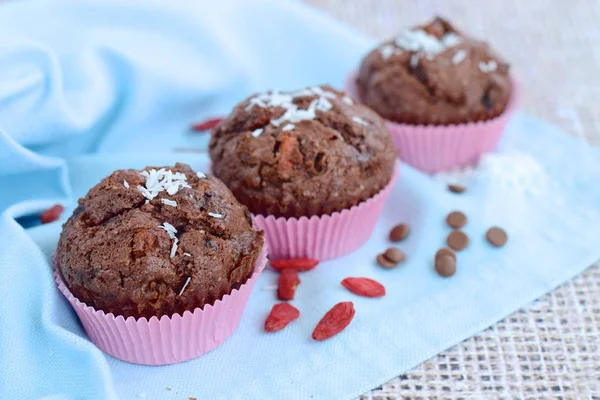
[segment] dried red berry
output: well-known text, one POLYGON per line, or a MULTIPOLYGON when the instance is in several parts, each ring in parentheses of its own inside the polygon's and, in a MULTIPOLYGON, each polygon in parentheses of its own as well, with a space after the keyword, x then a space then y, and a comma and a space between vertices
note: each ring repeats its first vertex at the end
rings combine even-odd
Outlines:
POLYGON ((350 277, 345 279, 341 282, 344 287, 353 293, 360 296, 369 297, 381 297, 386 294, 385 287, 381 284, 373 279, 365 278, 360 278, 350 277))
POLYGON ((313 269, 319 264, 319 260, 303 258, 298 259, 287 259, 271 260, 270 263, 273 268, 280 271, 284 269, 292 269, 298 271, 308 271, 313 269))
POLYGON ((210 130, 216 127, 223 119, 224 118, 212 118, 192 125, 192 130, 197 131, 205 131, 210 130))
POLYGON ((270 313, 265 322, 265 332, 275 332, 279 331, 283 329, 291 322, 298 318, 300 314, 299 310, 293 306, 288 303, 281 303, 274 305, 270 312, 270 313))
POLYGON ((293 300, 294 298, 297 286, 300 284, 300 280, 298 276, 298 272, 292 269, 285 269, 280 272, 278 287, 278 298, 281 300, 293 300))
POLYGON ((48 209, 42 213, 40 217, 40 221, 44 224, 48 223, 53 222, 59 219, 60 216, 64 210, 63 206, 56 204, 48 209))
POLYGON ((312 338, 319 341, 328 339, 345 329, 350 323, 355 315, 355 311, 352 302, 340 302, 327 312, 319 322, 313 331, 312 338))

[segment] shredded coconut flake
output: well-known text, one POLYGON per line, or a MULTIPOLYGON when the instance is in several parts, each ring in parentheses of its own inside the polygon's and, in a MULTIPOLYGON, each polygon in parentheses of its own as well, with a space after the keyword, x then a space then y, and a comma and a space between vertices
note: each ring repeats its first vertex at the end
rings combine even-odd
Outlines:
POLYGON ((183 255, 188 257, 192 257, 192 255, 190 253, 186 252, 184 252, 183 255))
MULTIPOLYGON (((293 124, 305 120, 311 120, 316 118, 316 110, 324 112, 330 111, 333 107, 329 99, 338 99, 337 95, 330 91, 322 89, 321 87, 316 86, 289 93, 281 93, 277 90, 256 95, 250 99, 246 109, 249 110, 255 106, 264 107, 279 107, 284 109, 285 111, 279 118, 273 119, 269 122, 275 126, 280 126, 285 122, 293 124), (301 97, 312 96, 314 95, 318 96, 309 105, 307 109, 300 109, 294 102, 294 98, 301 97)), ((253 137, 258 137, 263 132, 262 128, 252 132, 253 137)))
POLYGON ((219 213, 212 212, 208 212, 208 215, 214 218, 219 219, 223 219, 224 217, 224 215, 219 213))
POLYGON ((130 188, 130 187, 129 183, 125 180, 123 182, 124 187, 128 189, 130 188))
POLYGON ((407 51, 418 52, 435 55, 440 53, 448 48, 456 46, 461 42, 461 38, 457 35, 453 33, 446 33, 440 40, 435 36, 429 34, 421 29, 416 29, 414 30, 408 30, 403 32, 396 38, 395 43, 398 47, 407 51))
POLYGON ((189 284, 191 280, 191 277, 188 277, 186 280, 185 284, 184 285, 181 289, 179 293, 179 296, 181 296, 189 284))
POLYGON ((461 39, 460 36, 456 35, 455 33, 449 32, 444 35, 441 40, 444 46, 447 48, 453 47, 461 43, 461 39))
POLYGON ((390 58, 392 56, 401 54, 402 52, 399 48, 392 44, 385 44, 379 48, 379 51, 383 59, 386 60, 390 58))
POLYGON ((295 127, 295 125, 293 124, 288 124, 282 128, 282 131, 290 131, 294 129, 295 127))
POLYGON ((277 90, 269 92, 260 94, 253 97, 249 100, 249 104, 246 108, 246 110, 251 110, 254 106, 258 106, 262 108, 271 107, 280 107, 287 108, 293 105, 293 95, 281 93, 277 90))
POLYGON ((544 193, 548 188, 549 178, 546 172, 543 168, 533 157, 528 154, 516 151, 510 151, 505 153, 490 153, 483 156, 476 167, 467 167, 447 172, 442 172, 435 175, 436 180, 449 184, 467 184, 471 181, 477 178, 482 179, 491 184, 498 190, 503 190, 508 189, 514 194, 536 195, 540 193, 544 193))
POLYGON ((368 122, 361 118, 357 116, 353 116, 355 117, 352 117, 352 120, 357 123, 361 125, 366 126, 368 125, 368 122))
POLYGON ((486 63, 487 62, 479 62, 479 68, 481 72, 486 73, 492 72, 497 70, 497 65, 496 61, 492 60, 491 60, 486 63))
POLYGON ((313 87, 310 88, 310 89, 313 93, 318 95, 322 97, 334 99, 337 97, 334 93, 324 90, 321 88, 317 86, 313 87))
POLYGON ((317 100, 312 101, 307 109, 299 109, 298 106, 294 105, 287 109, 283 115, 277 119, 271 120, 271 124, 275 126, 280 126, 284 122, 296 123, 305 120, 313 120, 316 116, 315 109, 317 104, 317 100))
POLYGON ((137 188, 143 195, 146 199, 152 199, 153 197, 151 193, 144 187, 140 185, 138 185, 137 188))
POLYGON ((467 54, 465 50, 459 50, 453 55, 452 59, 452 63, 456 65, 456 64, 460 64, 466 57, 467 54))
POLYGON ((177 202, 172 200, 166 199, 161 199, 161 202, 166 205, 172 206, 173 207, 177 207, 177 202))
POLYGON ((142 171, 140 174, 146 178, 145 187, 140 185, 136 188, 149 200, 154 199, 160 192, 165 191, 170 195, 174 195, 181 188, 190 188, 187 182, 187 178, 185 174, 178 172, 173 173, 172 171, 162 168, 158 170, 152 169, 149 171, 142 171))
POLYGON ((415 53, 416 54, 411 55, 410 60, 410 66, 411 68, 415 68, 418 66, 419 60, 419 54, 415 53))
POLYGON ((321 111, 326 112, 332 109, 332 104, 324 97, 319 97, 317 100, 315 108, 321 111))
POLYGON ((171 249, 170 256, 171 259, 175 257, 178 246, 178 239, 174 237, 172 247, 171 249))
POLYGON ((259 128, 257 129, 252 132, 252 136, 256 138, 256 137, 260 136, 263 132, 263 128, 259 128))
POLYGON ((196 174, 199 179, 203 179, 206 178, 206 174, 205 174, 202 172, 197 172, 197 174, 196 174))
POLYGON ((344 96, 342 99, 343 102, 348 105, 353 105, 354 103, 352 99, 348 96, 344 96))
POLYGON ((177 230, 174 226, 167 222, 163 222, 163 224, 160 228, 165 230, 168 234, 171 239, 176 239, 176 236, 177 230))

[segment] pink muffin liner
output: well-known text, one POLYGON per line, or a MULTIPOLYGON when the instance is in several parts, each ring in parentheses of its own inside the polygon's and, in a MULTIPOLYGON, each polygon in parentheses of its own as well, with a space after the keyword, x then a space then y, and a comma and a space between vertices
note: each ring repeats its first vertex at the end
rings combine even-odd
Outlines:
MULTIPOLYGON (((387 126, 399 157, 402 161, 422 171, 430 173, 453 169, 475 164, 483 154, 495 149, 503 133, 505 126, 517 109, 518 101, 518 90, 517 86, 513 80, 511 97, 503 113, 496 117, 487 121, 440 126, 434 125, 415 125, 396 123, 385 119, 387 126)), ((356 72, 352 72, 347 78, 345 84, 345 90, 356 102, 361 102, 355 83, 356 72)))
POLYGON ((299 258, 310 258, 320 260, 327 260, 343 256, 357 249, 367 241, 372 233, 389 195, 400 174, 400 166, 397 162, 390 182, 383 189, 371 198, 352 207, 329 215, 295 218, 288 218, 258 215, 253 216, 255 226, 265 232, 265 239, 269 247, 269 258, 274 259, 299 258))
POLYGON ((54 277, 59 289, 70 303, 76 312, 92 342, 104 352, 116 358, 135 364, 156 365, 174 364, 198 357, 216 348, 232 335, 239 323, 253 287, 267 261, 267 245, 264 245, 256 263, 254 273, 244 284, 213 304, 200 308, 171 316, 153 317, 149 319, 117 316, 111 313, 107 314, 83 303, 73 296, 65 284, 59 272, 55 270, 54 277))

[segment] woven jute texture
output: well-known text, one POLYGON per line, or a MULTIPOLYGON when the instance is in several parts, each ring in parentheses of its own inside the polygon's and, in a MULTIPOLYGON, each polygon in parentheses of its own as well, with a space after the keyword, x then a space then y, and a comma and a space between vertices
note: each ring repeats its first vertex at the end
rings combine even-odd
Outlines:
MULTIPOLYGON (((380 39, 391 37, 401 29, 427 20, 436 15, 446 17, 463 30, 486 40, 510 61, 521 85, 522 107, 527 112, 561 127, 569 133, 583 138, 596 145, 600 144, 600 6, 599 0, 304 0, 364 32, 380 39)), ((600 399, 600 267, 592 266, 580 276, 486 330, 364 395, 360 399, 600 399)))

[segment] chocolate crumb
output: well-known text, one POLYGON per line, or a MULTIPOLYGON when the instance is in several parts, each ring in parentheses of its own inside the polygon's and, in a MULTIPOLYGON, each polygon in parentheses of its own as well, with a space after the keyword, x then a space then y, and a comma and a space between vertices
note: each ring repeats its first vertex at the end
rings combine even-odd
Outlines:
POLYGON ((452 232, 451 232, 447 238, 447 243, 452 250, 460 251, 464 249, 468 246, 469 242, 468 236, 462 231, 457 230, 452 232))
POLYGON ((486 237, 489 243, 496 247, 501 247, 505 245, 508 239, 506 232, 502 228, 496 227, 491 227, 486 233, 486 237))

